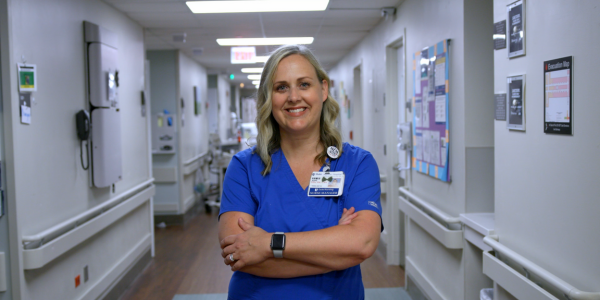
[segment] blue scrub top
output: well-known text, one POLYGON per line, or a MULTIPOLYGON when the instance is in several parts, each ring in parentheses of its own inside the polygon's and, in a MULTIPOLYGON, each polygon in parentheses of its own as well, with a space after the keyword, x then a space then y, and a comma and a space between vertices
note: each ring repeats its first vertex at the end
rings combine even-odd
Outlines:
MULTIPOLYGON (((337 225, 344 209, 354 207, 356 211, 365 210, 376 211, 381 217, 380 190, 380 176, 376 162, 370 152, 344 142, 342 155, 337 159, 331 161, 331 171, 344 171, 345 179, 343 195, 339 197, 307 197, 307 190, 303 189, 297 180, 282 151, 278 150, 270 156, 273 162, 271 172, 265 176, 261 175, 264 165, 258 154, 252 154, 253 148, 242 151, 234 156, 225 174, 220 214, 231 211, 245 212, 255 217, 255 225, 269 232, 297 232, 317 230, 337 225)), ((229 287, 229 299, 360 299, 364 299, 364 289, 359 265, 340 271, 333 271, 325 274, 287 279, 264 278, 239 271, 234 272, 229 287)))

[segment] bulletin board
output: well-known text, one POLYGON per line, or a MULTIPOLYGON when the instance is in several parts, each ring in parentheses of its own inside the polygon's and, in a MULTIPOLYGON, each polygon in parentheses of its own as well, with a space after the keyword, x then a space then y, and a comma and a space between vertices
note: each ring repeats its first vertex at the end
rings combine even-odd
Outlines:
POLYGON ((415 53, 413 57, 413 74, 414 84, 412 104, 413 108, 413 146, 412 169, 431 176, 446 182, 450 182, 449 153, 449 62, 450 39, 448 39, 415 53))

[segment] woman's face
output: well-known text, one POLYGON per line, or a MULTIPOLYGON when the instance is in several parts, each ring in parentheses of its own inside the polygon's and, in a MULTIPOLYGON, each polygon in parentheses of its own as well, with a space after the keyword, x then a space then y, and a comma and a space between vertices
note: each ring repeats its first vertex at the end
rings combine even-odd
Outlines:
POLYGON ((317 76, 316 71, 312 65, 307 59, 300 55, 295 54, 287 57, 281 60, 275 72, 273 80, 272 105, 272 112, 275 119, 279 125, 280 131, 284 134, 319 134, 320 117, 324 101, 328 98, 328 85, 326 81, 320 82, 317 76))

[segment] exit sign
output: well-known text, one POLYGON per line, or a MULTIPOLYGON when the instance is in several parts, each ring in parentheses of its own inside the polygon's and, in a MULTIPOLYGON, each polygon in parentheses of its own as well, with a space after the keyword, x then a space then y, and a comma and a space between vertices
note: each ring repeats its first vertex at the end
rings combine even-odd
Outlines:
POLYGON ((232 47, 231 50, 231 62, 232 64, 255 63, 255 59, 256 53, 255 47, 232 47))

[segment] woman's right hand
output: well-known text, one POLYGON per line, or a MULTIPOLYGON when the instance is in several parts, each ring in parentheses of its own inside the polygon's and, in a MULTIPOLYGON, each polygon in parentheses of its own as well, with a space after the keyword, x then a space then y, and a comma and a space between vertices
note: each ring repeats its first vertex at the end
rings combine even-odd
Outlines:
POLYGON ((349 208, 351 209, 347 209, 345 208, 343 209, 343 213, 338 223, 338 225, 346 225, 350 224, 353 219, 358 215, 355 211, 354 207, 349 208))

